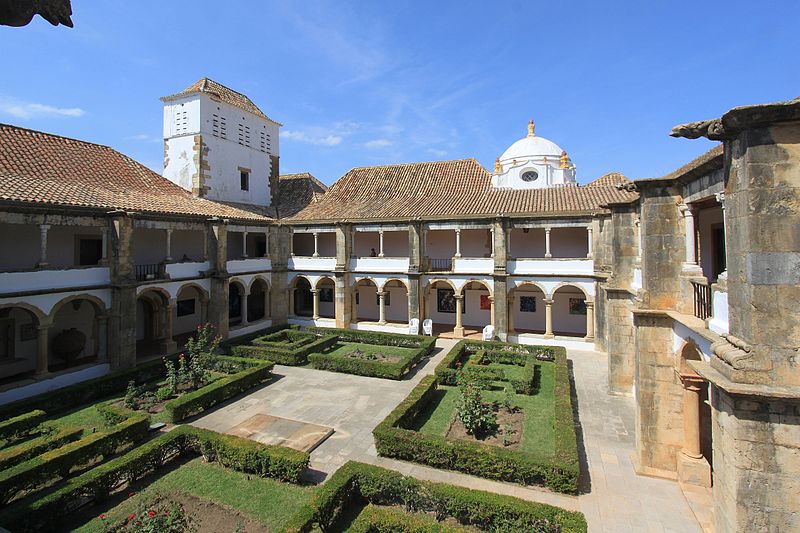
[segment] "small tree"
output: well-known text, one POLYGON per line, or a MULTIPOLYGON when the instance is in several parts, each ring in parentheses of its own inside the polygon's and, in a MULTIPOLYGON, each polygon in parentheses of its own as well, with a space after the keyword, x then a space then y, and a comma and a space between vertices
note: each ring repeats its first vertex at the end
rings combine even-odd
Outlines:
POLYGON ((185 349, 185 353, 188 359, 186 369, 191 386, 195 389, 199 387, 208 380, 208 376, 211 365, 211 356, 217 349, 222 339, 214 333, 214 327, 209 323, 198 326, 196 335, 187 342, 185 349))
POLYGON ((481 396, 483 380, 479 378, 475 369, 471 365, 467 365, 457 373, 457 381, 460 392, 460 397, 456 405, 457 415, 468 433, 473 435, 493 429, 496 425, 496 418, 491 404, 484 403, 481 396))

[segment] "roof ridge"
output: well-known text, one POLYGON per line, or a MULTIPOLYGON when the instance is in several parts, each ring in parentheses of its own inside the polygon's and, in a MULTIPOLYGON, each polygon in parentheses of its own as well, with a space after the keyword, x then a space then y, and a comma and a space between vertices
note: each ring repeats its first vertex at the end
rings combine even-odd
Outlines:
POLYGON ((102 148, 108 149, 121 154, 121 153, 109 145, 84 140, 57 134, 47 132, 30 128, 19 126, 12 124, 0 122, 0 128, 5 127, 11 128, 17 130, 25 131, 42 135, 53 138, 77 142, 82 144, 96 146, 102 148))
POLYGON ((466 158, 442 160, 423 161, 417 162, 395 163, 380 165, 372 165, 352 167, 348 173, 354 170, 384 168, 396 166, 408 166, 429 164, 458 162, 469 161, 473 161, 482 167, 475 157, 466 157, 466 158))

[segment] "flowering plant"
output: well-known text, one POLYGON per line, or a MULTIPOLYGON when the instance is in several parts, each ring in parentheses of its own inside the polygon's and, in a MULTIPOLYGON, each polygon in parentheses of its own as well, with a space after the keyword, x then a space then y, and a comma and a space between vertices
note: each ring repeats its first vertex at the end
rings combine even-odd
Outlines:
MULTIPOLYGON (((105 529, 107 533, 131 532, 140 533, 188 533, 198 531, 194 520, 187 515, 182 505, 157 493, 153 498, 148 499, 139 504, 135 511, 123 520, 115 523, 108 523, 105 529)), ((102 514, 98 518, 103 521, 107 521, 107 517, 102 514)))
POLYGON ((473 435, 493 429, 496 425, 496 417, 493 409, 493 405, 482 401, 481 392, 484 382, 478 376, 474 366, 467 365, 457 372, 457 382, 460 392, 460 396, 456 404, 457 416, 466 429, 467 433, 473 435))

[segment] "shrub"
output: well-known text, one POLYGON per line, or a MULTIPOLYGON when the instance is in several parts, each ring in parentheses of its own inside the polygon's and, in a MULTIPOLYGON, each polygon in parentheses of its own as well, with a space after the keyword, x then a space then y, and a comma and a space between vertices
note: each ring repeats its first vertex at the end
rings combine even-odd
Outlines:
POLYGON ((262 361, 256 362, 243 359, 219 356, 218 359, 229 362, 239 363, 247 366, 244 370, 232 375, 217 380, 197 390, 189 392, 165 403, 165 410, 171 422, 177 422, 207 409, 239 394, 269 379, 274 365, 271 361, 262 361))
POLYGON ((432 351, 436 338, 415 335, 395 334, 389 333, 337 328, 328 328, 311 326, 306 328, 306 331, 322 336, 329 335, 336 335, 340 341, 347 342, 355 342, 388 346, 394 346, 412 348, 420 348, 429 346, 432 351))
POLYGON ((60 447, 41 454, 0 473, 0 502, 4 503, 23 492, 33 490, 54 479, 66 477, 74 468, 79 468, 96 461, 98 457, 106 457, 145 438, 149 427, 149 417, 136 413, 131 413, 131 416, 110 430, 91 434, 77 441, 68 443, 60 447))
POLYGON ((124 520, 116 524, 109 524, 106 529, 107 533, 127 532, 146 533, 187 533, 197 531, 197 527, 194 519, 186 514, 184 507, 180 503, 170 500, 159 493, 138 504, 134 512, 124 520))
POLYGON ((468 434, 479 434, 496 427, 496 419, 491 405, 482 401, 481 394, 481 383, 475 374, 474 365, 467 365, 458 375, 458 384, 460 396, 456 405, 457 416, 465 428, 468 434))
POLYGON ((43 410, 33 410, 10 419, 0 422, 0 441, 6 441, 6 443, 13 441, 32 432, 44 419, 47 415, 43 410))
POLYGON ((336 336, 326 336, 295 348, 283 348, 277 345, 260 345, 256 344, 235 346, 232 350, 233 354, 240 357, 270 360, 278 364, 293 366, 305 364, 308 362, 308 354, 316 352, 320 352, 336 344, 338 340, 336 336))
POLYGON ((71 427, 56 428, 51 426, 44 426, 40 432, 40 436, 20 444, 8 450, 0 451, 0 471, 10 468, 20 463, 24 462, 45 452, 52 449, 58 448, 69 442, 75 441, 79 439, 84 431, 81 428, 71 427))
POLYGON ((467 532, 467 529, 439 523, 433 518, 427 515, 419 514, 409 514, 397 509, 388 507, 378 507, 371 504, 363 509, 356 519, 349 527, 348 532, 353 533, 438 533, 450 533, 467 532))
MULTIPOLYGON (((348 512, 353 506, 365 501, 370 504, 402 506, 409 510, 432 514, 440 521, 451 517, 461 524, 488 531, 585 532, 588 526, 582 513, 572 512, 553 506, 521 500, 513 497, 442 484, 417 480, 383 468, 350 461, 339 469, 325 484, 320 487, 308 503, 299 509, 282 531, 286 533, 304 533, 320 529, 328 532, 344 511, 348 512), (517 529, 508 529, 512 525, 517 529)), ((406 529, 387 529, 387 531, 428 531, 413 528, 431 525, 424 517, 404 515, 392 510, 391 522, 406 529)))
POLYGON ((105 499, 120 485, 137 481, 150 474, 160 467, 188 453, 200 453, 201 441, 205 450, 214 450, 210 457, 217 461, 225 458, 229 467, 236 469, 241 466, 247 473, 264 476, 276 473, 281 475, 280 479, 297 482, 300 474, 307 466, 309 458, 307 453, 280 447, 266 445, 245 439, 188 426, 181 426, 154 439, 119 457, 113 459, 67 481, 55 490, 39 498, 22 501, 17 505, 0 511, 0 524, 14 530, 57 530, 61 520, 89 501, 105 499), (238 453, 240 447, 250 451, 238 453))

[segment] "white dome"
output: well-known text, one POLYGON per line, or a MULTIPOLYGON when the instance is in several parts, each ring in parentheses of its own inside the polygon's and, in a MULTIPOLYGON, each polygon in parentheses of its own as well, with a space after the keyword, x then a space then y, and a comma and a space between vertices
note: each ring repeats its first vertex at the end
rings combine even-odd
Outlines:
POLYGON ((557 158, 561 156, 563 149, 551 141, 542 137, 536 136, 528 136, 517 141, 508 148, 500 157, 500 161, 504 162, 516 159, 521 161, 534 157, 540 157, 544 156, 557 158))

